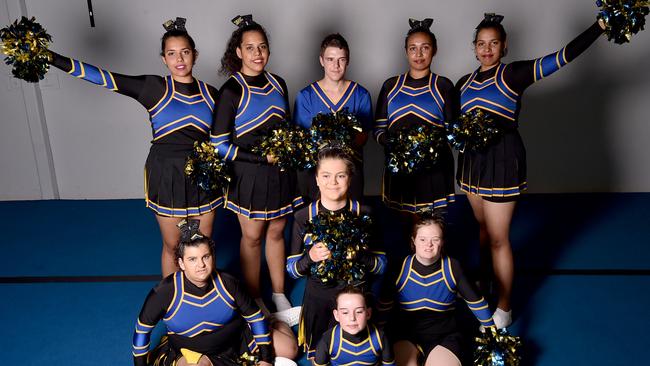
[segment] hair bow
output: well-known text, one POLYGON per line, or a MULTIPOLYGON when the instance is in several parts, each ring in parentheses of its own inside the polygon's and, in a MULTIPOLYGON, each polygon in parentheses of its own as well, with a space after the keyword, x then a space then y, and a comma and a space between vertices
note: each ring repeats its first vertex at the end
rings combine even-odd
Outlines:
POLYGON ((178 30, 181 31, 186 31, 185 25, 186 23, 186 18, 178 17, 174 20, 170 19, 163 23, 163 28, 164 27, 166 31, 178 30))
POLYGON ((177 225, 181 232, 181 241, 184 242, 194 241, 195 240, 204 238, 204 236, 199 230, 200 220, 194 219, 185 219, 180 221, 177 225))
POLYGON ((241 28, 249 25, 254 24, 252 14, 247 14, 249 15, 238 15, 230 21, 234 24, 239 28, 241 28))
POLYGON ((483 22, 490 22, 497 23, 501 23, 504 18, 504 16, 503 15, 499 15, 495 13, 484 13, 484 17, 483 22))
POLYGON ((409 20, 409 24, 412 30, 413 29, 430 29, 431 26, 433 22, 433 18, 426 18, 423 20, 418 20, 411 18, 409 20))

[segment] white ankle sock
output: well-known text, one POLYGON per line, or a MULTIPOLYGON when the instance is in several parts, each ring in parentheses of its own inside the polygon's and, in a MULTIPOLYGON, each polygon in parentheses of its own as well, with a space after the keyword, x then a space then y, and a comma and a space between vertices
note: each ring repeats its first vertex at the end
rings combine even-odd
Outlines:
POLYGON ((279 312, 290 309, 292 306, 288 299, 286 298, 285 294, 281 293, 273 293, 272 296, 272 300, 275 305, 277 313, 278 312, 279 312))
POLYGON ((505 328, 511 325, 512 323, 512 312, 511 310, 507 311, 505 311, 497 307, 493 315, 493 319, 496 327, 499 329, 505 328))

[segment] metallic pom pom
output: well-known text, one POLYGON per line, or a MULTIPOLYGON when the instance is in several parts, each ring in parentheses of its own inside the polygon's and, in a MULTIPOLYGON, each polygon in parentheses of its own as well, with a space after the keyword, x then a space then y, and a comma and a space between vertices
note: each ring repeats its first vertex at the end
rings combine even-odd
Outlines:
POLYGON ((312 169, 315 165, 317 148, 310 138, 307 130, 286 121, 281 121, 260 144, 253 147, 252 151, 258 153, 263 156, 271 155, 277 158, 277 164, 281 170, 290 169, 312 169))
POLYGON ((6 64, 12 66, 12 72, 15 77, 30 82, 37 82, 42 79, 49 69, 49 64, 52 60, 52 56, 48 48, 52 38, 40 24, 35 22, 34 16, 30 19, 22 17, 20 21, 16 20, 7 27, 0 29, 0 38, 2 41, 2 52, 6 55, 5 59, 6 64))
POLYGON ((319 213, 312 221, 307 223, 305 234, 310 236, 313 243, 323 243, 328 249, 331 255, 329 259, 313 264, 310 270, 312 276, 319 279, 322 283, 343 282, 349 284, 361 281, 366 275, 366 268, 360 263, 359 258, 367 253, 371 238, 370 234, 371 220, 367 215, 358 216, 348 210, 341 213, 333 213, 325 211, 319 213))
POLYGON ((228 170, 228 166, 216 152, 214 147, 210 143, 195 141, 192 153, 187 158, 184 170, 186 175, 204 191, 208 193, 214 193, 221 195, 231 179, 228 170))
POLYGON ((236 360, 236 364, 240 366, 255 366, 258 364, 259 360, 258 353, 253 353, 245 352, 236 360))
POLYGON ((475 338, 476 346, 474 353, 474 366, 519 366, 522 357, 518 354, 522 345, 520 337, 510 335, 506 329, 501 329, 497 330, 493 327, 488 327, 480 336, 475 338))
POLYGON ((498 128, 489 114, 480 109, 475 109, 460 116, 457 122, 446 125, 449 132, 447 137, 453 147, 461 151, 468 149, 474 151, 482 151, 495 142, 502 134, 502 130, 498 128))
POLYGON ((341 144, 346 151, 346 146, 351 151, 347 151, 351 156, 355 156, 352 152, 352 145, 357 134, 362 132, 361 124, 356 116, 348 111, 347 107, 338 112, 325 114, 319 113, 312 120, 312 124, 310 129, 310 133, 316 146, 323 146, 335 143, 341 144))
POLYGON ((386 165, 388 170, 394 174, 399 173, 409 174, 418 171, 426 170, 432 168, 438 160, 440 152, 447 144, 445 138, 445 134, 443 129, 427 124, 420 125, 412 125, 388 131, 386 142, 386 165))
POLYGON ((629 43, 633 35, 644 29, 645 17, 649 12, 650 1, 644 0, 597 0, 596 5, 601 9, 596 18, 601 22, 605 24, 605 33, 609 41, 613 40, 616 44, 629 43))

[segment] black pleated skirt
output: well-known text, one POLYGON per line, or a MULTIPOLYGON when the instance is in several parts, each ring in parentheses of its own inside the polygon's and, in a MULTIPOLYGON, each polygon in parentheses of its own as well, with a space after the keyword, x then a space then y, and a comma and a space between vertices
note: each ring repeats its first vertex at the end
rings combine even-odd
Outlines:
POLYGON ((185 175, 184 170, 186 159, 192 151, 193 145, 177 144, 152 144, 146 161, 144 174, 145 178, 144 182, 146 206, 153 210, 157 215, 172 217, 183 217, 200 215, 211 211, 223 204, 223 197, 221 192, 206 193, 194 183, 185 175))
POLYGON ((328 330, 336 324, 332 311, 336 306, 335 295, 346 285, 342 283, 339 285, 325 285, 314 279, 309 278, 306 283, 300 320, 298 332, 298 342, 307 354, 308 359, 315 357, 315 350, 322 335, 328 330))
POLYGON ((302 205, 302 199, 297 192, 296 172, 287 170, 282 171, 276 165, 233 161, 233 177, 226 193, 225 207, 238 214, 257 220, 272 220, 292 213, 296 207, 302 205))
POLYGON ((458 154, 457 182, 461 190, 467 193, 476 194, 489 201, 505 202, 515 200, 527 188, 526 167, 526 152, 519 131, 515 129, 506 131, 500 139, 483 151, 478 152, 468 151, 458 154))
POLYGON ((409 174, 400 173, 394 174, 386 170, 384 172, 382 193, 383 201, 387 206, 397 210, 408 212, 416 212, 419 210, 429 208, 439 208, 444 207, 455 200, 454 169, 454 164, 453 155, 450 148, 447 145, 441 152, 438 162, 430 169, 409 174))

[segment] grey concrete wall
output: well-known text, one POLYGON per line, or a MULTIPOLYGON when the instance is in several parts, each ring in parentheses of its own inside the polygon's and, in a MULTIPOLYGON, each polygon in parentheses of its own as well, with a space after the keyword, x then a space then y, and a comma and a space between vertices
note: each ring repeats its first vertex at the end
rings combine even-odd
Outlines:
MULTIPOLYGON (((287 79, 292 101, 296 91, 322 75, 317 59, 319 42, 329 32, 340 32, 347 38, 352 50, 349 76, 369 89, 375 101, 384 79, 407 70, 402 44, 409 17, 435 19, 433 28, 440 44, 432 70, 455 81, 478 66, 471 50, 472 30, 486 11, 504 14, 510 49, 506 62, 539 57, 561 48, 595 20, 596 8, 591 0, 572 1, 458 0, 454 1, 292 0, 254 1, 94 0, 96 28, 90 28, 85 0, 5 0, 0 3, 0 19, 3 25, 23 14, 36 17, 54 37, 53 50, 115 72, 131 74, 166 74, 158 54, 163 21, 180 15, 189 19, 187 26, 201 52, 194 75, 219 88, 225 79, 215 73, 232 27, 229 21, 236 14, 251 13, 270 32, 272 56, 268 69, 287 79)), ((521 117, 521 130, 528 152, 530 192, 621 192, 650 191, 650 155, 645 151, 650 137, 649 117, 650 75, 645 66, 650 55, 649 31, 637 35, 631 44, 620 46, 600 39, 584 54, 562 70, 526 90, 521 117)), ((55 69, 40 84, 34 85, 11 79, 8 65, 0 65, 0 199, 82 198, 134 198, 143 196, 142 171, 151 136, 146 112, 137 102, 77 79, 55 69)), ((383 153, 375 143, 367 145, 366 194, 379 194, 383 153)))

